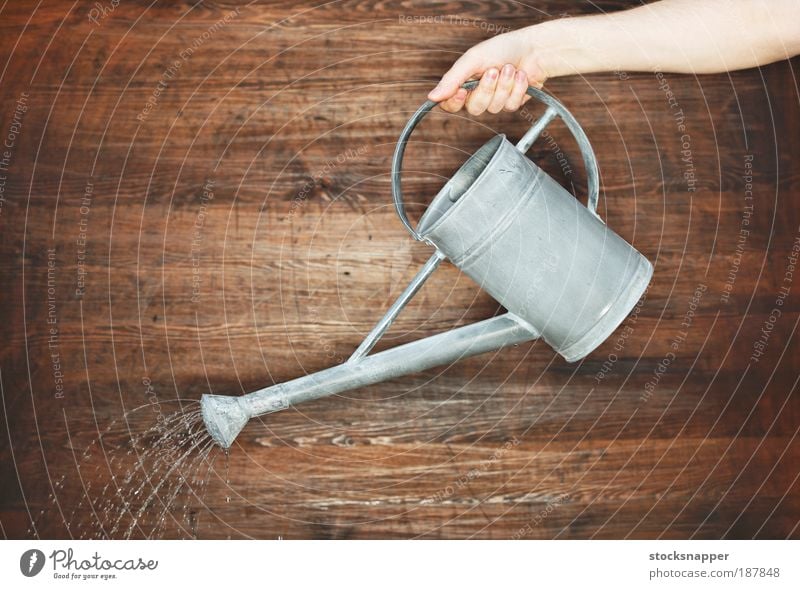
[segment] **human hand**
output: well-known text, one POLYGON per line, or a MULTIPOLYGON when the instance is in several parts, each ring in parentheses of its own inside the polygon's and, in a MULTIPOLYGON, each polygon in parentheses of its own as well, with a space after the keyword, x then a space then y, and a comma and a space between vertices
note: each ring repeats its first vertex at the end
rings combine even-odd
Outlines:
POLYGON ((542 87, 547 76, 538 61, 529 39, 529 30, 522 29, 491 38, 471 48, 458 59, 428 96, 430 100, 436 101, 443 110, 456 112, 466 105, 466 110, 474 116, 487 111, 498 114, 501 110, 516 111, 530 98, 526 93, 528 86, 542 87), (471 92, 460 87, 465 81, 480 76, 479 85, 471 92))

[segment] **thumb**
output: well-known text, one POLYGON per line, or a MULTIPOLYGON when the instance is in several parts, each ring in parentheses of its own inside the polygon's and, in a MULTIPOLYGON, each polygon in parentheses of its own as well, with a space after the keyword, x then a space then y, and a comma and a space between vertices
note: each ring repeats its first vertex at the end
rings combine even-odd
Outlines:
POLYGON ((438 84, 428 95, 428 99, 439 102, 452 98, 457 92, 462 84, 469 79, 473 75, 482 73, 482 61, 469 52, 467 52, 458 59, 453 65, 448 72, 446 72, 438 84))

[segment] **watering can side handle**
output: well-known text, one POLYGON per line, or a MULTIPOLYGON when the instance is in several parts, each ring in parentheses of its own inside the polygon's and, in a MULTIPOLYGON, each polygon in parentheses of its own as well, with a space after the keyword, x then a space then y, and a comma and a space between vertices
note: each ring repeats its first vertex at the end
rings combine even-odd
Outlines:
POLYGON ((535 140, 544 129, 557 115, 564 123, 573 136, 580 149, 587 175, 588 194, 587 201, 587 207, 598 219, 602 220, 597 212, 597 207, 599 200, 599 170, 596 156, 585 132, 578 122, 562 103, 549 94, 537 88, 528 87, 527 94, 545 104, 548 108, 545 112, 531 127, 518 143, 517 148, 526 153, 535 140))
MULTIPOLYGON (((572 134, 579 146, 587 173, 588 194, 587 207, 594 216, 602 221, 597 212, 599 196, 599 171, 596 157, 587 136, 576 119, 559 101, 549 94, 535 87, 528 87, 527 94, 545 104, 547 109, 544 115, 534 123, 517 145, 521 151, 527 151, 544 128, 556 115, 560 117, 572 134)), ((402 194, 401 177, 402 163, 407 142, 414 129, 421 119, 438 104, 428 99, 417 110, 407 122, 399 137, 392 161, 391 187, 396 211, 402 223, 413 237, 419 241, 426 241, 414 228, 407 216, 402 194)), ((461 86, 468 90, 474 89, 479 82, 474 80, 467 82, 461 86)))
POLYGON ((438 104, 436 102, 428 100, 410 117, 401 133, 394 152, 392 162, 391 188, 396 211, 402 223, 413 237, 418 241, 425 241, 423 237, 415 230, 407 216, 402 195, 401 180, 400 176, 405 149, 409 138, 412 132, 421 119, 438 104))

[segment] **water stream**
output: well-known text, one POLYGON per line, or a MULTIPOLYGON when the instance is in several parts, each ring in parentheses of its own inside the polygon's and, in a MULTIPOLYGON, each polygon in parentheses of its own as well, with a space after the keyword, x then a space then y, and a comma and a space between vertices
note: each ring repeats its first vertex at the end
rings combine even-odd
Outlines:
POLYGON ((72 472, 59 476, 54 482, 47 507, 40 510, 29 530, 31 536, 37 536, 47 513, 52 520, 57 500, 62 506, 71 505, 72 511, 64 510, 65 524, 71 536, 77 539, 114 539, 175 537, 196 539, 199 535, 199 514, 209 511, 203 500, 217 459, 223 454, 225 459, 224 481, 228 483, 229 456, 215 444, 206 431, 199 407, 159 416, 156 424, 138 432, 132 431, 133 417, 144 406, 131 410, 121 419, 115 420, 79 454, 73 450, 75 461, 72 472), (126 425, 124 442, 106 439, 120 433, 121 423, 126 425))

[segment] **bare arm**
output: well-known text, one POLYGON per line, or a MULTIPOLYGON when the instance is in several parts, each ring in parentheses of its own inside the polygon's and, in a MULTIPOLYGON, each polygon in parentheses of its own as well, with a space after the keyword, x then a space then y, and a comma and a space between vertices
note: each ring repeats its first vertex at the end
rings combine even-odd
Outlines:
POLYGON ((528 84, 540 86, 549 77, 617 70, 628 71, 654 71, 702 74, 742 69, 792 57, 800 53, 800 0, 663 0, 629 10, 601 15, 553 20, 494 37, 471 48, 456 62, 429 96, 433 100, 446 100, 442 107, 454 113, 465 105, 472 115, 486 111, 515 110, 524 102, 524 91, 528 84), (462 82, 475 77, 482 77, 479 87, 471 93, 458 89, 462 82))

